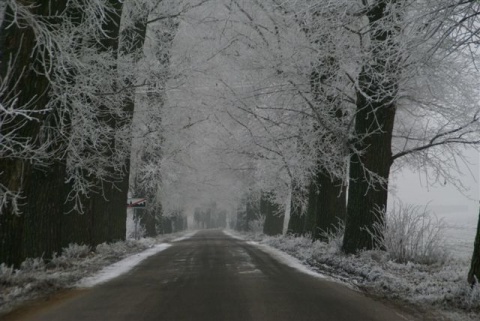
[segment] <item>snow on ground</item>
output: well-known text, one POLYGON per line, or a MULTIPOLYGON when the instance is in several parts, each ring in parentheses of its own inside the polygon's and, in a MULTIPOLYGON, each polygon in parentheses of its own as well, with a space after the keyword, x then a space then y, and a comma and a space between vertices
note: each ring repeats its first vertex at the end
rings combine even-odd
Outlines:
POLYGON ((198 231, 192 231, 180 237, 174 239, 169 242, 177 242, 182 241, 186 239, 190 238, 195 235, 198 231))
MULTIPOLYGON (((278 261, 301 272, 312 276, 317 278, 335 280, 323 274, 314 271, 312 267, 301 263, 298 259, 290 255, 283 251, 277 249, 268 245, 259 243, 255 241, 247 241, 247 243, 256 247, 264 252, 269 254, 278 261)), ((223 230, 224 234, 238 240, 246 240, 245 238, 231 230, 223 230)))
POLYGON ((269 254, 275 259, 280 262, 301 272, 312 276, 317 278, 324 279, 332 279, 320 273, 314 271, 311 266, 303 265, 299 260, 292 256, 270 246, 253 241, 249 241, 246 243, 256 247, 264 252, 269 254))
POLYGON ((226 232, 227 235, 233 235, 236 239, 255 240, 246 242, 259 247, 289 265, 309 274, 319 272, 321 275, 335 279, 383 299, 387 299, 400 303, 414 306, 424 311, 432 311, 439 316, 434 320, 443 320, 466 321, 480 320, 480 286, 471 288, 466 281, 469 264, 469 260, 460 260, 455 257, 443 264, 427 265, 411 263, 402 264, 392 261, 385 252, 377 251, 366 251, 356 255, 345 255, 340 252, 337 244, 327 244, 319 241, 313 242, 310 238, 286 236, 271 237, 260 234, 245 234, 239 235, 235 232, 226 232), (284 252, 296 258, 295 262, 287 256, 280 256, 277 251, 284 252))
MULTIPOLYGON (((140 253, 135 254, 113 264, 106 267, 94 275, 83 279, 78 282, 76 286, 81 288, 90 287, 106 282, 125 273, 126 273, 147 258, 160 252, 166 249, 172 245, 165 243, 161 243, 163 244, 158 244, 140 253)), ((169 242, 178 242, 187 239, 191 237, 197 233, 197 231, 191 231, 184 235, 173 239, 169 242)))
POLYGON ((233 231, 229 230, 223 230, 222 232, 226 235, 238 240, 245 240, 245 237, 241 236, 242 235, 237 234, 233 231))
POLYGON ((104 283, 125 273, 129 271, 141 262, 147 258, 164 250, 171 246, 170 244, 158 244, 153 247, 142 252, 128 257, 104 268, 96 274, 92 276, 82 279, 78 282, 76 286, 83 288, 88 287, 92 287, 99 284, 104 283))

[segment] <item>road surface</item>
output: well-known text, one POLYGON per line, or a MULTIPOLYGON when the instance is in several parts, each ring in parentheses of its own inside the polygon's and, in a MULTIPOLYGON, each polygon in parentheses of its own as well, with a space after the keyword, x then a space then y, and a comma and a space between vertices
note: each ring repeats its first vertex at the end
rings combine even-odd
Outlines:
POLYGON ((297 271, 281 263, 256 247, 230 237, 217 230, 199 231, 191 238, 176 243, 166 250, 147 259, 131 271, 111 281, 87 290, 74 291, 40 309, 18 315, 16 319, 24 321, 151 321, 181 320, 210 321, 246 321, 250 320, 267 321, 280 321, 284 320, 305 321, 309 320, 342 321, 401 321, 412 320, 403 313, 339 284, 319 279, 297 271))

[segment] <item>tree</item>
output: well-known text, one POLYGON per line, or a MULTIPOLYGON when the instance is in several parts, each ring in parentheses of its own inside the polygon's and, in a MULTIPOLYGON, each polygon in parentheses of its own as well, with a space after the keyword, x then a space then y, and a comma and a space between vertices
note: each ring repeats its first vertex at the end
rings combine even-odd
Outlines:
MULTIPOLYGON (((60 250, 62 234, 64 243, 80 240, 92 240, 93 215, 88 216, 87 224, 77 224, 73 229, 61 227, 69 220, 64 220, 63 212, 70 209, 81 210, 80 199, 94 190, 99 191, 103 183, 115 181, 121 171, 110 168, 120 167, 125 158, 120 145, 126 126, 120 125, 123 115, 121 111, 124 96, 120 94, 111 95, 115 88, 121 87, 116 66, 118 62, 117 55, 119 19, 121 7, 118 2, 88 1, 48 1, 27 7, 13 0, 8 6, 0 34, 6 45, 2 46, 5 59, 1 65, 6 76, 2 78, 2 107, 12 103, 12 96, 22 104, 8 106, 12 112, 5 115, 2 136, 11 138, 8 144, 22 153, 1 154, 1 162, 21 169, 23 179, 18 179, 18 172, 1 173, 0 180, 10 182, 1 198, 7 201, 2 204, 1 227, 0 235, 4 249, 1 260, 8 263, 19 264, 25 257, 48 256, 60 250), (21 205, 16 204, 11 191, 24 197, 21 205), (18 80, 28 75, 28 83, 20 89, 18 80), (63 205, 68 193, 71 201, 66 209, 63 205), (18 59, 20 51, 25 59, 18 59), (114 117, 118 124, 112 126, 114 117), (17 72, 16 79, 10 76, 17 72), (21 103, 26 99, 28 104, 21 103), (23 89, 30 88, 30 92, 23 89)), ((110 230, 122 233, 123 222, 110 230)))
POLYGON ((480 279, 480 213, 479 211, 479 216, 477 230, 475 239, 474 244, 474 248, 471 263, 470 269, 468 275, 468 281, 472 286, 478 284, 480 279))
POLYGON ((305 205, 301 202, 306 198, 301 194, 305 192, 303 191, 294 180, 292 183, 292 192, 290 206, 290 217, 288 222, 287 233, 296 236, 304 236, 307 232, 307 221, 305 211, 305 205))
POLYGON ((391 149, 393 128, 397 106, 395 100, 398 90, 398 84, 395 80, 398 74, 401 63, 395 52, 387 54, 384 49, 397 45, 394 41, 395 26, 384 25, 376 27, 383 20, 392 23, 396 14, 390 13, 387 1, 377 1, 365 7, 368 24, 372 27, 369 31, 372 50, 371 55, 376 58, 371 63, 363 65, 358 78, 357 101, 357 109, 355 119, 355 134, 361 138, 353 146, 354 150, 350 162, 350 178, 347 217, 343 248, 344 252, 351 253, 363 249, 371 249, 376 246, 369 234, 369 228, 373 223, 378 221, 382 222, 383 218, 373 212, 375 206, 383 207, 387 202, 387 189, 390 167, 393 161, 391 149))
POLYGON ((260 201, 260 213, 265 216, 265 221, 263 229, 264 234, 273 236, 283 234, 284 218, 284 211, 274 202, 270 198, 273 196, 269 193, 262 193, 260 201))
POLYGON ((39 256, 59 250, 59 226, 63 210, 62 205, 65 198, 64 189, 57 190, 56 186, 63 185, 63 178, 55 173, 57 169, 61 171, 64 165, 53 157, 58 151, 57 142, 47 135, 42 135, 44 126, 57 126, 59 121, 51 115, 55 113, 51 101, 51 68, 58 62, 52 54, 59 43, 49 32, 53 30, 61 30, 72 11, 66 11, 67 1, 47 1, 28 6, 17 3, 8 3, 0 32, 1 63, 0 68, 2 110, 10 110, 1 116, 1 136, 7 138, 4 145, 2 141, 0 185, 2 203, 0 214, 0 261, 18 265, 27 256, 39 256), (21 203, 16 199, 20 195, 21 203))
MULTIPOLYGON (((363 63, 357 81, 356 99, 357 111, 355 117, 355 140, 351 147, 349 195, 347 211, 347 221, 343 249, 350 253, 376 246, 369 234, 373 223, 383 221, 382 214, 378 215, 375 209, 385 212, 387 202, 389 174, 393 163, 403 157, 412 164, 411 159, 421 158, 423 165, 427 164, 443 177, 450 180, 449 170, 454 149, 458 151, 464 146, 475 146, 479 141, 473 133, 478 131, 478 100, 473 99, 479 92, 468 83, 472 80, 472 69, 465 64, 464 54, 459 51, 453 56, 446 43, 439 45, 443 36, 441 32, 445 24, 445 11, 423 5, 419 1, 415 7, 404 1, 391 2, 385 1, 364 1, 364 11, 368 21, 365 35, 369 36, 366 57, 375 57, 363 63), (404 112, 412 113, 416 120, 412 123, 404 112), (447 80, 451 77, 457 77, 453 84, 447 80), (458 87, 460 79, 469 80, 458 87), (406 128, 396 124, 407 124, 406 128)), ((438 5, 445 8, 449 6, 447 2, 438 5)))

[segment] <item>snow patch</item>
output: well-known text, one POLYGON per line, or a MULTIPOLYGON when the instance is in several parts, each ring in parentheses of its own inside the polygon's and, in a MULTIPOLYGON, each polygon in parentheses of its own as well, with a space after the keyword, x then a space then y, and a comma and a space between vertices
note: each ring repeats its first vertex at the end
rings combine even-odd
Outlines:
POLYGON ((297 259, 290 255, 286 254, 286 253, 276 249, 264 244, 260 244, 256 242, 252 241, 248 241, 247 244, 252 245, 258 248, 264 252, 270 255, 278 261, 303 273, 307 274, 316 278, 323 279, 334 280, 334 279, 322 274, 315 271, 309 268, 303 264, 297 259))
POLYGON ((190 232, 184 235, 183 236, 172 240, 171 242, 177 242, 190 238, 195 235, 198 231, 194 231, 190 232))
POLYGON ((222 230, 223 233, 228 236, 238 240, 245 240, 245 238, 244 238, 239 235, 235 234, 230 230, 222 230))
POLYGON ((86 288, 95 286, 99 284, 104 283, 123 274, 128 272, 134 267, 147 258, 160 252, 166 249, 172 245, 164 243, 155 246, 140 253, 133 255, 106 267, 93 276, 84 278, 79 281, 76 285, 77 287, 86 288))

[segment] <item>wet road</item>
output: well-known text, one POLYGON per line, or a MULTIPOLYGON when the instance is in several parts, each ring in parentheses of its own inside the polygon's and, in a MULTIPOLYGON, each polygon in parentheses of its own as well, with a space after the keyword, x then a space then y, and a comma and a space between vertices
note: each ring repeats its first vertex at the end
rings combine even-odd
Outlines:
POLYGON ((164 251, 147 259, 128 273, 109 282, 91 289, 83 290, 26 315, 22 315, 18 320, 27 321, 94 321, 161 321, 165 320, 226 321, 246 321, 250 320, 267 321, 295 320, 356 321, 376 320, 399 321, 411 320, 394 309, 341 285, 308 276, 278 262, 267 254, 243 241, 234 239, 216 230, 200 231, 191 238, 174 244, 164 251))

